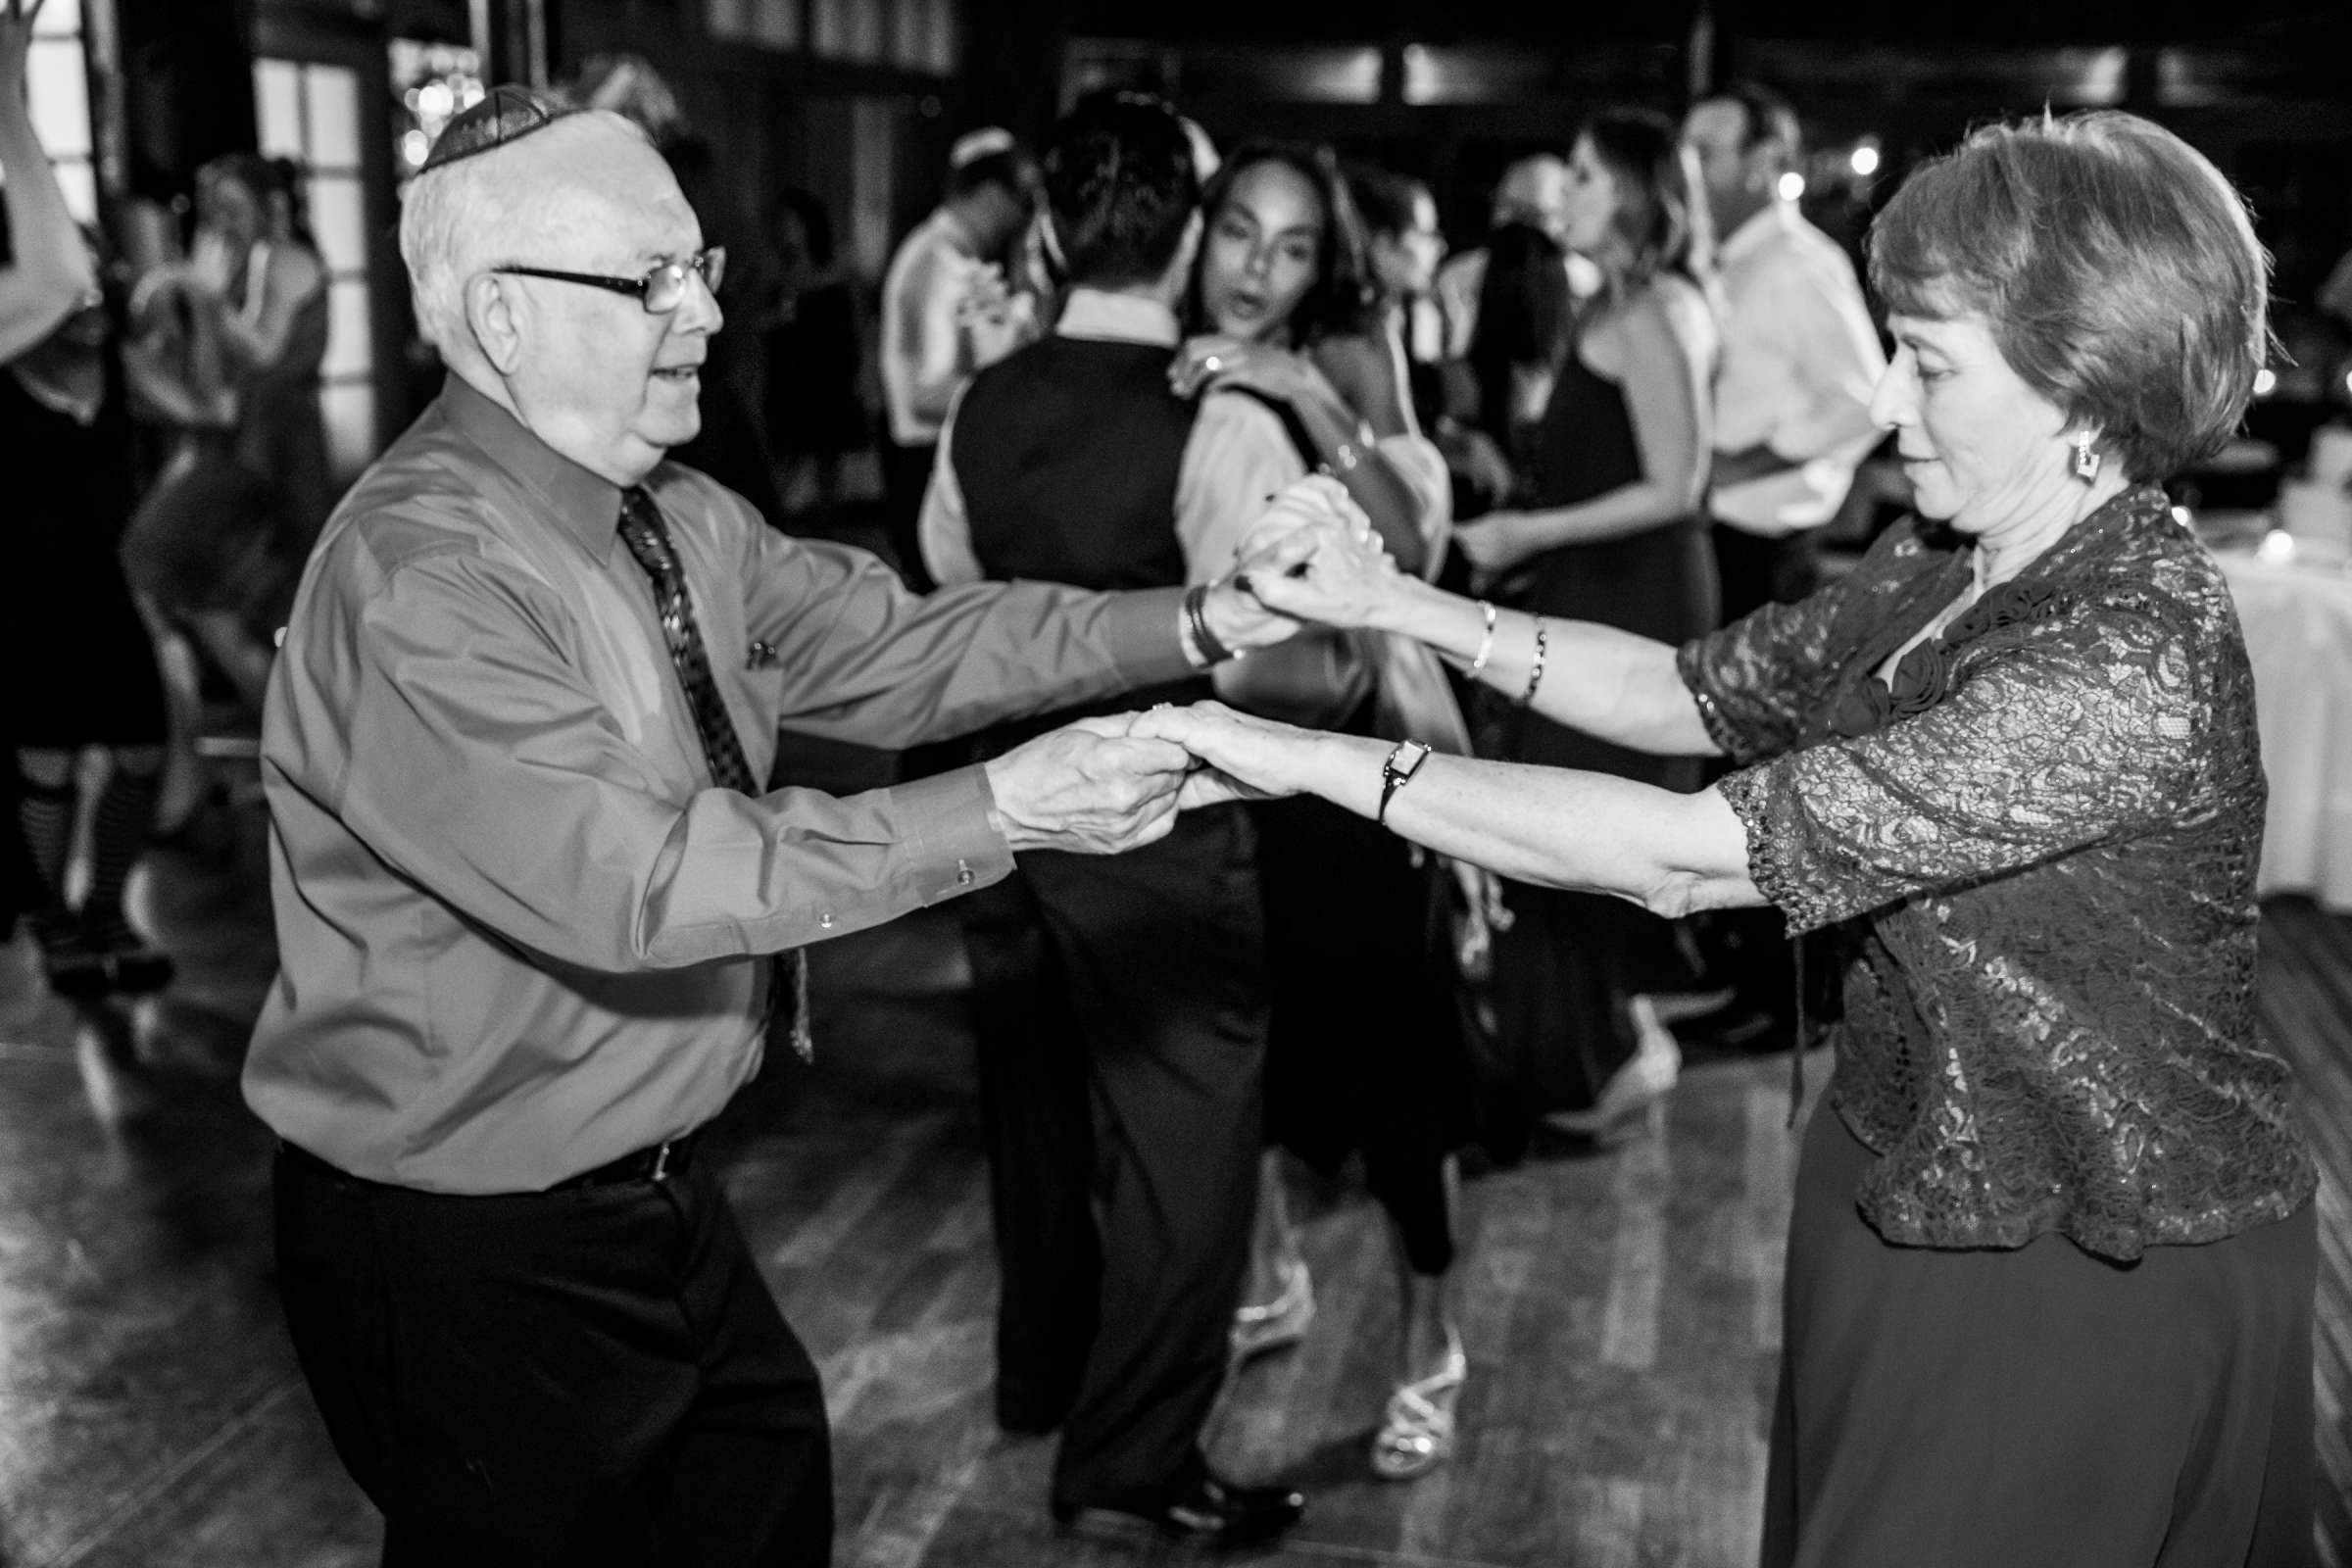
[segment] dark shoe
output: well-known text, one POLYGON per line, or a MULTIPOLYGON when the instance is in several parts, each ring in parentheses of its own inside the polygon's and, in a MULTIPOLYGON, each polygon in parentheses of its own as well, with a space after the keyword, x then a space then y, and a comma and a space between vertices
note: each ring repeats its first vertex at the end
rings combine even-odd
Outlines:
POLYGON ((170 986, 176 973, 174 961, 162 951, 141 943, 130 948, 108 953, 106 958, 110 991, 120 995, 135 996, 160 992, 170 986))
POLYGON ((1165 1535, 1213 1547, 1237 1546, 1269 1540, 1288 1530, 1301 1518, 1306 1500, 1299 1493, 1283 1487, 1250 1487, 1224 1480, 1203 1465, 1158 1507, 1101 1507, 1054 1499, 1051 1510, 1058 1523, 1069 1524, 1088 1512, 1114 1514, 1149 1522, 1165 1535))
POLYGON ((103 962, 105 989, 120 995, 142 995, 166 989, 176 973, 172 957, 146 941, 128 922, 119 919, 96 921, 85 928, 85 941, 103 962))
POLYGON ((70 998, 89 998, 103 995, 108 986, 106 957, 71 918, 36 912, 29 921, 37 943, 44 978, 53 994, 70 998))

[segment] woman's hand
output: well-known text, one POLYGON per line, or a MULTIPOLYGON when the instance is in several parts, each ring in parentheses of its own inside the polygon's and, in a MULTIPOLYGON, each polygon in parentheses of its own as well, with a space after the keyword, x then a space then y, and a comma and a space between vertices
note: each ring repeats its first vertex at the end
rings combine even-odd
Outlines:
POLYGON ((227 238, 217 229, 202 226, 196 234, 189 259, 181 273, 182 282, 192 296, 208 301, 222 300, 228 294, 240 262, 227 238))
POLYGON ((1187 808, 1244 799, 1269 799, 1298 794, 1307 788, 1313 751, 1322 738, 1319 733, 1245 713, 1212 700, 1183 708, 1159 707, 1134 716, 1129 734, 1133 739, 1169 741, 1183 747, 1203 765, 1183 787, 1179 802, 1187 808))
POLYGON ((1236 580, 1265 609, 1295 620, 1347 628, 1378 626, 1380 617, 1416 579, 1402 572, 1365 517, 1334 480, 1318 477, 1301 483, 1322 487, 1327 503, 1346 525, 1325 528, 1310 538, 1294 535, 1292 548, 1274 570, 1257 562, 1248 562, 1236 580))
POLYGON ((1461 475, 1484 499, 1498 500, 1511 496, 1518 482, 1507 458, 1490 434, 1473 426, 1450 423, 1442 425, 1436 439, 1449 469, 1461 475))
POLYGON ((1181 397, 1192 398, 1207 388, 1229 384, 1245 385, 1286 402, 1295 402, 1312 390, 1310 368, 1298 356, 1280 348, 1219 334, 1205 334, 1189 339, 1178 351, 1168 371, 1171 387, 1181 397))
POLYGON ((1472 565, 1476 578, 1487 582, 1503 575, 1544 551, 1545 543, 1536 532, 1533 514, 1521 512, 1502 511, 1489 514, 1473 521, 1455 525, 1452 541, 1472 565))

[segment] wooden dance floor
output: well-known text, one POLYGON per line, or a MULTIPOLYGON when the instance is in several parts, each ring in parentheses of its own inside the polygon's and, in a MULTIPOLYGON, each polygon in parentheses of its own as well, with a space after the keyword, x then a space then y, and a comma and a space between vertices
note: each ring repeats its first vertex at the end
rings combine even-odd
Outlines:
MULTIPOLYGON (((1298 1565, 1741 1565, 1752 1561, 1778 1320, 1781 1238, 1793 1159, 1782 1059, 1693 1063, 1657 1134, 1598 1157, 1550 1147, 1515 1170, 1478 1174, 1465 1191, 1462 1324, 1472 1367, 1458 1459, 1416 1484, 1381 1484, 1364 1465, 1391 1357, 1396 1294, 1379 1214, 1356 1186, 1298 1189, 1321 1312, 1303 1345, 1251 1365, 1233 1382, 1212 1431, 1212 1454, 1237 1475, 1291 1480, 1313 1494, 1305 1524, 1281 1547, 1247 1560, 1298 1565)), ((379 1529, 334 1459, 286 1347, 271 1288, 267 1214, 268 1139, 238 1102, 234 1075, 272 956, 251 813, 232 844, 156 861, 147 901, 186 971, 172 993, 134 1010, 77 1010, 43 994, 24 939, 0 960, 0 1567, 372 1564, 379 1529)), ((1057 1534, 1044 1508, 1051 1441, 1002 1437, 989 1418, 994 1276, 959 967, 952 921, 937 911, 819 950, 817 1065, 778 1058, 727 1116, 718 1149, 767 1279, 822 1365, 836 1431, 841 1564, 871 1568, 1051 1568, 1195 1560, 1151 1535, 1057 1534)), ((2328 1177, 2321 1215, 2322 1561, 2352 1564, 2352 1459, 2345 1423, 2352 1360, 2352 922, 2285 901, 2267 919, 2262 980, 2269 1025, 2301 1070, 2328 1177)))

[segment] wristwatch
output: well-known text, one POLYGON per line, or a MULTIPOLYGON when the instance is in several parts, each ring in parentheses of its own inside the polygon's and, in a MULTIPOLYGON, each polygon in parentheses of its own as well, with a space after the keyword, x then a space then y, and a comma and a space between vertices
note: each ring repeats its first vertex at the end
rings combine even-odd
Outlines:
POLYGON ((1385 825, 1386 812, 1395 794, 1411 779, 1432 752, 1430 745, 1416 741, 1407 740, 1398 743, 1384 761, 1382 769, 1382 791, 1375 818, 1377 824, 1385 825))

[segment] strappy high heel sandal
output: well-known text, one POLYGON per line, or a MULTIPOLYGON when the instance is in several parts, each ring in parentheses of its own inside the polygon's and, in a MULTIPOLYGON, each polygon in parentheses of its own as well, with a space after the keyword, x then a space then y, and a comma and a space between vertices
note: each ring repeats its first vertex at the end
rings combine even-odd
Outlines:
POLYGON ((1547 1112, 1544 1119, 1549 1125, 1611 1147, 1645 1125, 1660 1126, 1664 1100, 1678 1082, 1683 1056, 1676 1037, 1659 1021, 1647 997, 1635 997, 1627 1009, 1639 1043, 1636 1053, 1611 1076, 1591 1109, 1547 1112))
POLYGON ((1316 1311, 1310 1276, 1303 1259, 1289 1258, 1276 1265, 1284 1283, 1278 1295, 1270 1301, 1238 1307, 1230 1338, 1232 1358, 1237 1363, 1301 1340, 1316 1311))
POLYGON ((1375 1474, 1385 1480, 1410 1480, 1426 1474, 1452 1454, 1455 1440, 1456 1407, 1467 1374, 1466 1356, 1457 1332, 1447 1327, 1448 1350, 1440 1370, 1425 1378, 1396 1387, 1387 1405, 1382 1426, 1372 1442, 1371 1464, 1375 1474))

